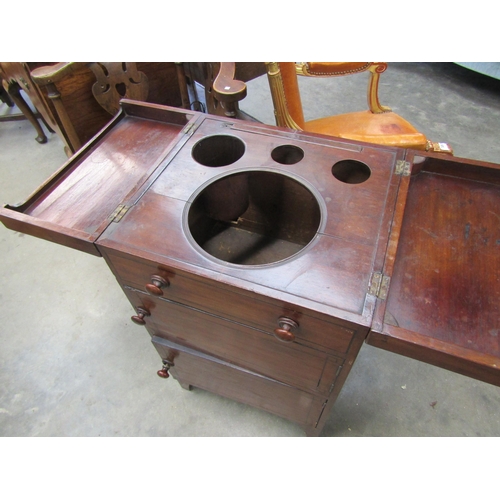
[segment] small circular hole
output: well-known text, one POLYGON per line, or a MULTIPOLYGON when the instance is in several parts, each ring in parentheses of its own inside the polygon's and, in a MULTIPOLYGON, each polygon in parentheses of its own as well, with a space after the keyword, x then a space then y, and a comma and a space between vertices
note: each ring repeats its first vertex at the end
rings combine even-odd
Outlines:
POLYGON ((218 167, 230 165, 240 159, 245 154, 245 146, 243 141, 235 136, 224 135, 208 136, 200 141, 192 148, 192 155, 195 161, 205 166, 212 167, 218 167))
POLYGON ((355 160, 343 160, 332 166, 332 173, 335 178, 343 183, 352 184, 357 184, 365 182, 371 175, 371 169, 365 164, 355 160))
POLYGON ((278 163, 286 165, 290 165, 295 164, 299 162, 303 159, 304 155, 304 151, 300 148, 292 145, 284 145, 276 147, 271 154, 272 159, 278 163))

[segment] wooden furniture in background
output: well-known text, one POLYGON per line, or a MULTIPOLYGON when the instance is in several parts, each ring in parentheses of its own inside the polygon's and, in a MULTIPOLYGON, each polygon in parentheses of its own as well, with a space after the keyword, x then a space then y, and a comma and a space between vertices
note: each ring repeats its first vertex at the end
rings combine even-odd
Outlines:
POLYGON ((3 86, 4 78, 1 68, 1 62, 0 65, 0 83, 1 81, 0 90, 0 101, 6 104, 10 107, 14 107, 15 105, 11 98, 5 90, 3 86))
POLYGON ((168 378, 170 374, 186 389, 196 386, 276 414, 300 424, 309 435, 319 434, 364 341, 500 386, 500 346, 498 338, 500 291, 500 266, 498 208, 500 201, 500 166, 445 155, 344 140, 123 99, 121 112, 91 141, 22 205, 1 208, 0 219, 8 228, 104 257, 134 309, 131 320, 145 328, 160 357, 158 376, 168 378))
MULTIPOLYGON (((228 62, 224 63, 218 62, 184 62, 182 66, 191 86, 200 84, 203 90, 202 102, 206 105, 206 109, 200 109, 210 114, 246 120, 255 121, 255 119, 240 109, 238 104, 246 95, 246 87, 244 83, 267 73, 264 62, 228 62)), ((196 95, 196 89, 192 92, 196 95)))
POLYGON ((37 133, 36 141, 42 144, 47 142, 47 137, 43 129, 38 120, 40 119, 50 133, 54 133, 55 122, 46 102, 43 96, 36 85, 31 78, 30 71, 46 63, 6 62, 0 62, 0 79, 5 98, 5 102, 11 107, 15 104, 21 112, 23 117, 27 119, 33 126, 37 133), (24 98, 21 92, 26 93, 35 108, 35 113, 30 107, 24 98))
MULTIPOLYGON (((294 129, 330 135, 335 137, 391 146, 438 152, 453 153, 449 145, 430 141, 410 123, 387 107, 380 104, 378 94, 379 75, 387 69, 387 63, 379 62, 310 62, 304 63, 282 62, 266 63, 277 125, 294 129), (368 110, 351 112, 307 121, 304 118, 297 76, 324 78, 346 76, 366 71, 370 74, 367 89, 368 110)), ((320 95, 319 99, 327 99, 326 95, 320 95)))
POLYGON ((55 129, 63 141, 68 157, 75 152, 111 120, 113 113, 117 111, 119 98, 129 97, 154 103, 182 107, 185 90, 179 79, 177 65, 172 62, 123 63, 119 62, 109 63, 98 63, 75 62, 71 63, 60 63, 39 67, 32 71, 31 76, 44 96, 56 123, 55 129))
MULTIPOLYGON (((452 149, 447 143, 430 141, 410 123, 387 107, 380 104, 378 94, 379 75, 387 69, 387 63, 358 62, 300 63, 287 62, 277 63, 246 63, 247 74, 238 75, 238 68, 242 63, 224 63, 212 63, 197 67, 198 74, 203 73, 204 77, 196 76, 197 80, 205 82, 209 113, 240 118, 250 118, 240 111, 238 104, 246 95, 245 82, 267 72, 277 125, 295 130, 302 130, 346 139, 398 147, 452 154, 452 149), (368 110, 352 112, 305 121, 297 76, 324 78, 346 76, 367 71, 370 73, 367 88, 368 110)), ((321 95, 320 99, 327 99, 326 95, 321 95)))

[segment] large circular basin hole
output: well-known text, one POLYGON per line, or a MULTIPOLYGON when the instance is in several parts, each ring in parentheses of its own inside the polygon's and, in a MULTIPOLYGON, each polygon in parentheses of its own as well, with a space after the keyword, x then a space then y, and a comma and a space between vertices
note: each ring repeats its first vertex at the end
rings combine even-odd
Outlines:
POLYGON ((302 160, 304 156, 304 151, 300 148, 296 146, 290 145, 282 145, 272 149, 271 156, 274 161, 281 164, 288 165, 296 164, 302 160))
POLYGON ((220 167, 229 165, 234 163, 244 155, 245 151, 245 145, 243 141, 237 137, 228 135, 216 135, 203 138, 192 148, 192 156, 196 162, 208 167, 220 167))
POLYGON ((188 211, 187 222, 189 232, 198 246, 211 256, 228 263, 246 266, 264 265, 279 262, 296 254, 312 241, 318 231, 321 221, 321 211, 318 201, 312 192, 300 182, 289 176, 274 172, 254 170, 237 173, 220 178, 209 185, 194 199, 188 211))
POLYGON ((359 184, 368 180, 371 175, 371 170, 366 164, 356 160, 341 160, 332 166, 332 173, 335 178, 343 183, 352 184, 359 184))

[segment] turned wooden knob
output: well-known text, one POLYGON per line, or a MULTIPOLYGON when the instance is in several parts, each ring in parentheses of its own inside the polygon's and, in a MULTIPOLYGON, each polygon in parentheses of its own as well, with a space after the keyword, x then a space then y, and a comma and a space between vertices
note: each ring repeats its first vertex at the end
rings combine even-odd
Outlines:
POLYGON ((151 275, 151 283, 148 283, 145 287, 148 292, 153 295, 158 296, 163 296, 163 288, 169 287, 169 281, 166 279, 158 275, 151 275))
POLYGON ((168 372, 171 367, 174 366, 174 363, 168 360, 162 360, 163 365, 161 370, 157 370, 157 375, 162 378, 169 378, 169 376, 170 376, 168 372))
POLYGON ((143 308, 139 307, 135 310, 137 310, 137 315, 132 316, 131 319, 133 322, 139 325, 145 325, 145 319, 143 319, 147 316, 150 316, 150 312, 143 308))
POLYGON ((286 317, 280 317, 278 321, 278 327, 274 331, 274 336, 280 340, 284 342, 291 342, 295 340, 295 336, 291 330, 299 327, 298 323, 291 319, 286 317))

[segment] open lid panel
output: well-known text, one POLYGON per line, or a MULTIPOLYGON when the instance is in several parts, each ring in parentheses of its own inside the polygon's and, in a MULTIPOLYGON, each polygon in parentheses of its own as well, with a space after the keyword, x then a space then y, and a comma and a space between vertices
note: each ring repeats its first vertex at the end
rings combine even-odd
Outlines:
POLYGON ((386 299, 378 299, 371 332, 367 340, 369 344, 401 354, 493 384, 500 385, 500 166, 455 158, 446 158, 435 155, 418 155, 415 151, 408 159, 413 169, 400 188, 390 242, 384 267, 384 275, 390 279, 386 299))
POLYGON ((0 219, 8 228, 45 239, 93 254, 100 255, 93 243, 111 221, 124 199, 141 189, 153 172, 177 150, 176 146, 189 136, 186 125, 196 120, 196 113, 146 103, 122 100, 120 111, 101 132, 92 139, 22 204, 6 206, 0 209, 0 219))

